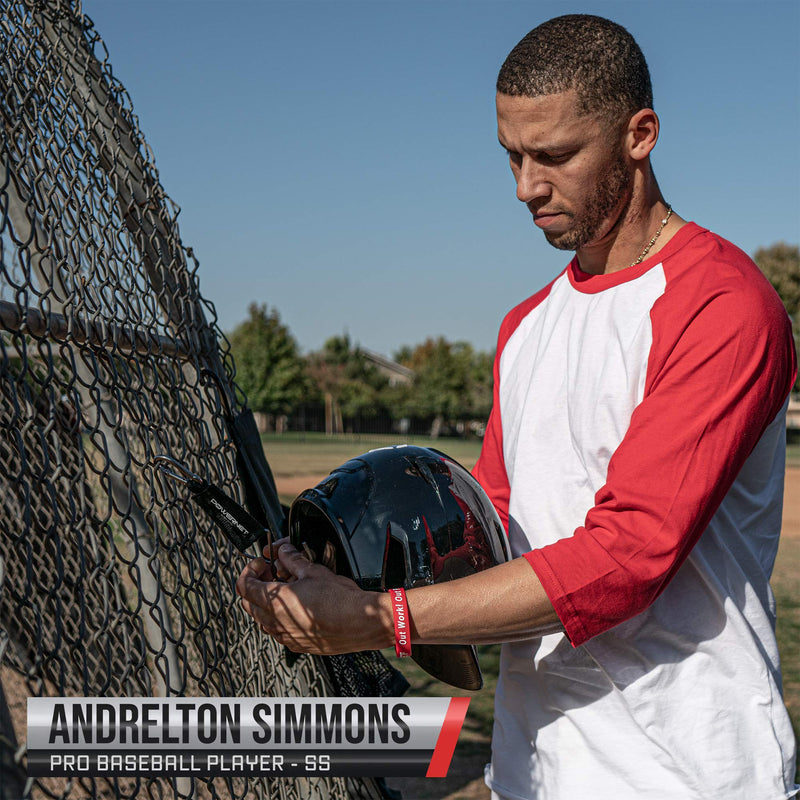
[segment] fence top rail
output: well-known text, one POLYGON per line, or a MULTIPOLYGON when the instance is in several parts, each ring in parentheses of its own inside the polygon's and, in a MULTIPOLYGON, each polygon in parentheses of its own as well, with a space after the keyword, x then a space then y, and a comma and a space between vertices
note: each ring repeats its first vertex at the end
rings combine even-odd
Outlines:
POLYGON ((133 354, 169 357, 186 361, 200 351, 199 347, 190 348, 184 343, 139 327, 121 325, 101 317, 90 319, 77 316, 68 318, 55 312, 46 312, 34 307, 22 307, 6 301, 0 301, 0 328, 8 332, 28 334, 40 338, 45 337, 61 343, 74 343, 105 351, 112 350, 128 355, 133 354))

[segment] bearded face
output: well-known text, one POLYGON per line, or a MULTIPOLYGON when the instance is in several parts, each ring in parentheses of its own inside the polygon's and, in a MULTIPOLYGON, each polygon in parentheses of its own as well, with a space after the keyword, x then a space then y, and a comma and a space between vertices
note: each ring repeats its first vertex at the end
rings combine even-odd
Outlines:
POLYGON ((607 120, 581 112, 576 93, 572 90, 563 93, 536 97, 497 95, 498 138, 508 154, 510 166, 516 181, 518 199, 525 203, 533 217, 534 224, 542 230, 550 244, 563 250, 578 250, 608 234, 623 214, 631 197, 634 171, 626 159, 624 148, 624 131, 607 120))
POLYGON ((625 162, 621 148, 617 148, 610 161, 588 194, 582 206, 572 212, 572 224, 569 229, 562 232, 544 230, 545 236, 551 245, 562 250, 575 251, 604 234, 616 218, 620 208, 629 194, 632 176, 625 162))

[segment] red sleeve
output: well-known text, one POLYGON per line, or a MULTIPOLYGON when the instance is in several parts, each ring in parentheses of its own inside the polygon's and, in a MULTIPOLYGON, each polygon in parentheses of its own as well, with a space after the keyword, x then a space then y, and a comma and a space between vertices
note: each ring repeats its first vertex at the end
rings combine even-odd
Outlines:
POLYGON ((499 394, 500 383, 499 376, 500 362, 504 348, 509 339, 526 315, 548 296, 554 281, 516 307, 506 316, 500 329, 493 369, 493 404, 483 442, 480 456, 472 471, 496 509, 506 531, 508 532, 510 488, 504 459, 502 421, 499 394))
POLYGON ((502 428, 498 395, 499 379, 499 363, 502 350, 499 343, 493 367, 493 404, 483 441, 480 456, 473 469, 473 475, 481 485, 497 511, 507 533, 508 527, 510 489, 505 466, 502 439, 502 428))
POLYGON ((605 485, 596 493, 595 505, 574 535, 526 554, 575 646, 641 612, 655 600, 685 559, 711 519, 761 435, 780 410, 795 379, 795 355, 790 323, 780 301, 749 259, 740 253, 731 266, 729 244, 723 269, 706 269, 706 262, 695 263, 693 274, 683 274, 671 282, 667 262, 667 289, 651 310, 653 337, 643 401, 634 410, 628 431, 610 461, 605 485))

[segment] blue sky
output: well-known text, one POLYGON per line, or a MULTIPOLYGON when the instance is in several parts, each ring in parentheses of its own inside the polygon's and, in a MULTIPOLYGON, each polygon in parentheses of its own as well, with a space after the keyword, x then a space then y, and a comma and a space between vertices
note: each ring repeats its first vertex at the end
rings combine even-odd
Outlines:
POLYGON ((561 271, 569 255, 549 247, 516 197, 505 154, 497 144, 493 102, 496 73, 509 50, 528 30, 554 15, 577 12, 602 14, 626 26, 641 44, 650 65, 662 134, 652 159, 664 195, 678 213, 720 233, 749 253, 777 241, 800 242, 800 3, 728 0, 593 2, 486 0, 391 2, 379 0, 125 0, 83 0, 83 7, 107 45, 113 70, 129 92, 167 192, 180 207, 180 235, 199 258, 201 291, 216 307, 220 326, 227 332, 245 318, 250 301, 275 306, 305 352, 319 348, 327 337, 345 332, 364 347, 387 354, 439 335, 491 351, 503 313, 561 271))

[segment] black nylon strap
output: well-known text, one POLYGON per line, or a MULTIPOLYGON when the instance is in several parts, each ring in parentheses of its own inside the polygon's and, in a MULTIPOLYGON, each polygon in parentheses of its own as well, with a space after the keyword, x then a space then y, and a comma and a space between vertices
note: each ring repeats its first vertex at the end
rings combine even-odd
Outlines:
POLYGON ((238 550, 244 553, 256 542, 267 535, 267 531, 253 516, 214 485, 208 483, 191 480, 187 484, 194 500, 209 515, 238 550))

